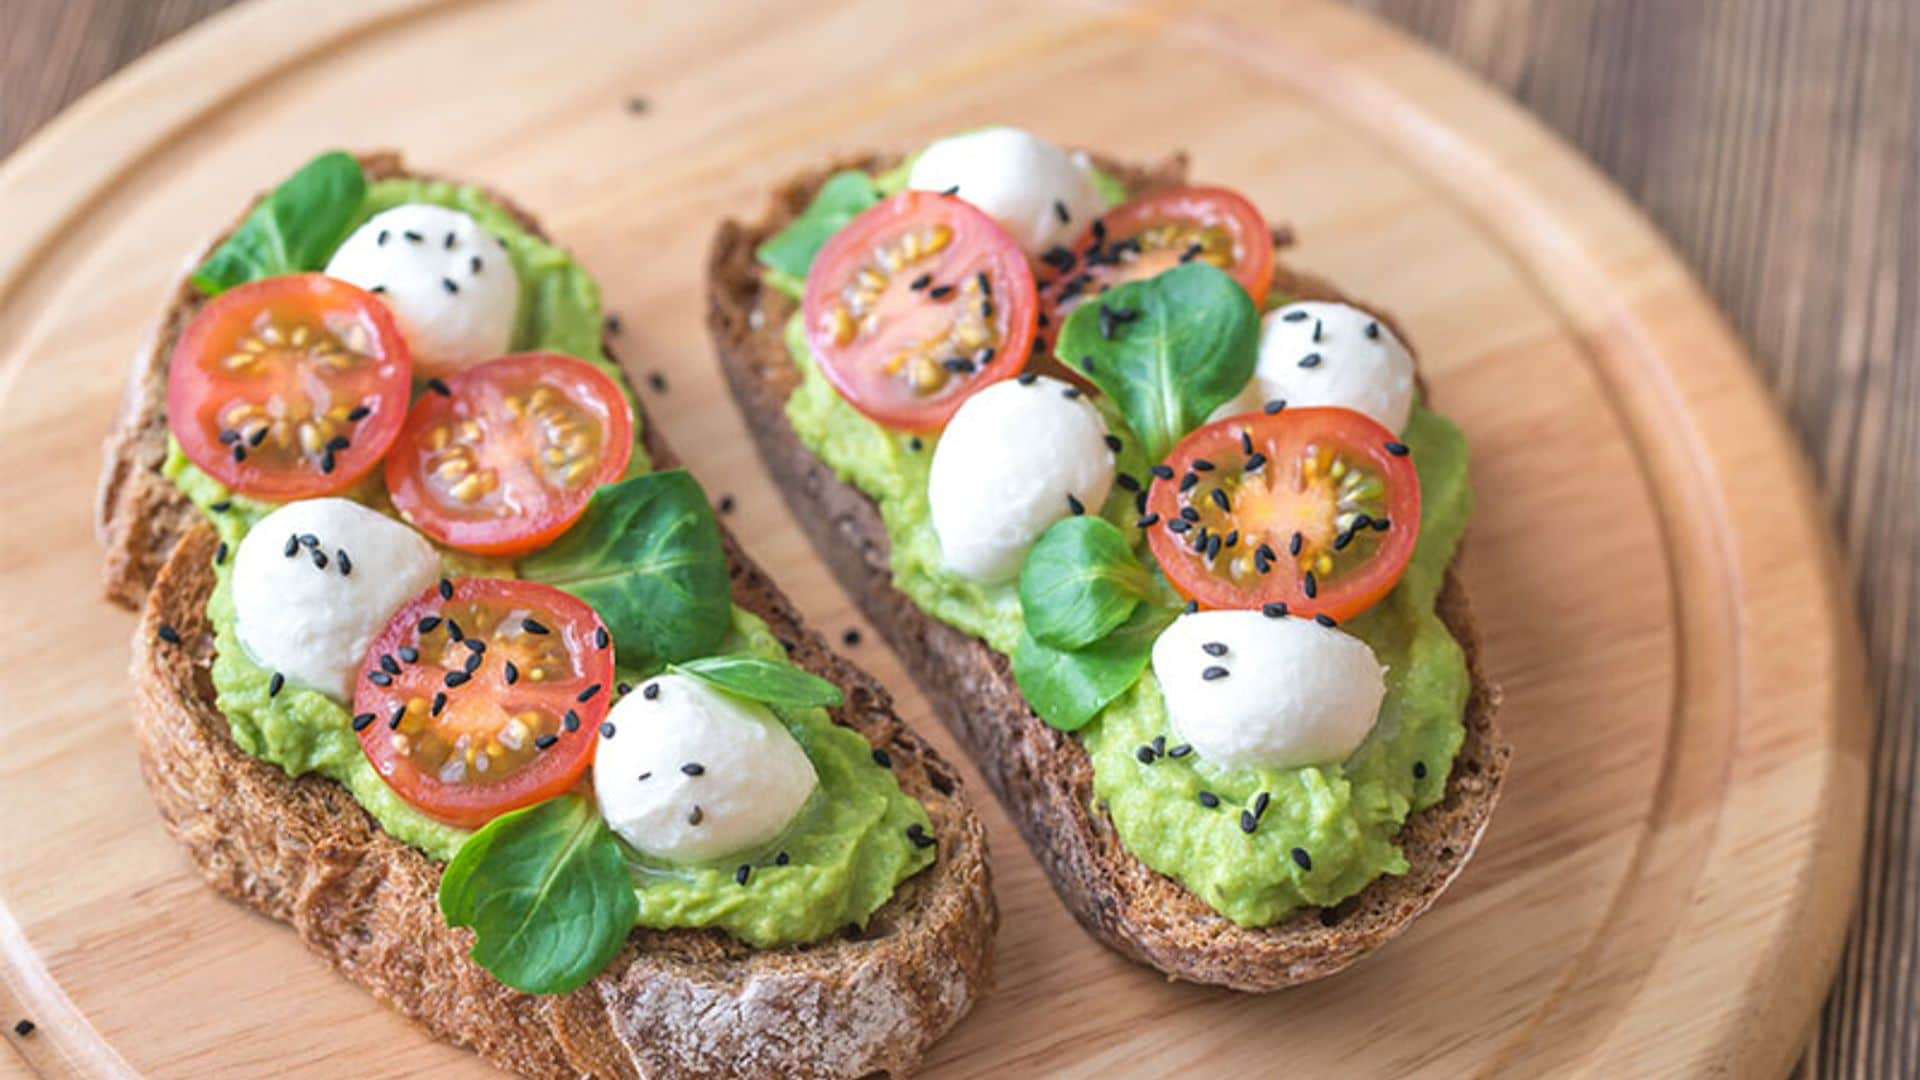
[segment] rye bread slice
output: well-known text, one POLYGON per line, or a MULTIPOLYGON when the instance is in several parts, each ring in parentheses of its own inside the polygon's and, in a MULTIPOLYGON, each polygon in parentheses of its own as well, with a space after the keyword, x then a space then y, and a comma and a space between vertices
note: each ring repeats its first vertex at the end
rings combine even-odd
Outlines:
MULTIPOLYGON (((204 610, 212 585, 213 530, 157 471, 165 446, 165 365, 175 337, 200 301, 183 282, 154 342, 136 361, 125 408, 110 440, 102 487, 101 533, 108 550, 107 595, 145 610, 133 644, 135 724, 143 772, 166 826, 215 889, 289 925, 330 965, 441 1039, 473 1049, 500 1068, 539 1077, 705 1075, 841 1077, 908 1074, 986 989, 997 914, 990 887, 984 830, 954 769, 896 717, 886 691, 805 627, 784 594, 725 536, 734 600, 793 644, 793 662, 841 686, 847 702, 832 715, 886 752, 903 789, 927 808, 939 846, 937 863, 906 881, 867 925, 808 946, 754 951, 717 930, 636 931, 608 969, 577 992, 544 998, 510 990, 468 959, 471 932, 447 927, 436 906, 440 866, 385 834, 339 785, 317 776, 296 778, 239 750, 217 706, 209 672, 214 638, 204 610), (171 626, 180 644, 160 639, 160 626, 171 626)), ((362 158, 371 177, 401 175, 398 157, 385 153, 362 158)), ((662 468, 674 457, 649 425, 645 445, 662 468)))
MULTIPOLYGON (((709 262, 709 328, 723 371, 763 456, 817 550, 896 652, 1003 802, 1064 903, 1090 932, 1114 949, 1173 978, 1261 992, 1310 981, 1340 970, 1401 932, 1457 875, 1481 837, 1504 779, 1511 751, 1493 725, 1499 692, 1482 674, 1467 599, 1451 568, 1439 601, 1440 615, 1465 649, 1473 679, 1464 739, 1441 802, 1411 817, 1398 837, 1411 867, 1405 875, 1381 878, 1337 907, 1301 909, 1269 928, 1245 928, 1234 924, 1170 878, 1149 869, 1124 849, 1105 811, 1094 806, 1091 762, 1076 740, 1043 724, 1020 696, 1007 660, 976 639, 925 615, 891 583, 888 534, 874 504, 813 456, 787 423, 783 405, 800 380, 782 338, 794 302, 763 284, 754 249, 806 207, 819 186, 835 169, 883 169, 894 160, 865 154, 793 177, 773 193, 767 213, 757 224, 723 221, 714 239, 709 262)), ((1138 193, 1185 182, 1186 159, 1178 154, 1155 166, 1101 163, 1138 193)), ((1276 270, 1276 288, 1307 299, 1343 299, 1323 280, 1282 267, 1276 270)))

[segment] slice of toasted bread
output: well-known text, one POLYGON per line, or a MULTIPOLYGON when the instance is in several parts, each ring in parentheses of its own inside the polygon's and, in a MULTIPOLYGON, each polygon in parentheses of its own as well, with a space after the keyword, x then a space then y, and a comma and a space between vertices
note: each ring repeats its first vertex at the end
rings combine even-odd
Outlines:
MULTIPOLYGON (((1268 928, 1244 928, 1223 917, 1175 881, 1151 870, 1124 849, 1107 815, 1093 806, 1091 762, 1076 740, 1045 725, 1024 703, 1006 659, 976 639, 925 615, 891 583, 888 535, 875 505, 814 457, 785 420, 784 405, 799 381, 782 335, 794 303, 764 284, 754 254, 757 245, 805 208, 823 179, 839 168, 877 169, 893 163, 879 156, 861 156, 794 177, 773 194, 769 211, 758 224, 724 221, 712 244, 709 267, 709 328, 728 383, 771 470, 820 554, 896 651, 1009 811, 1064 902, 1086 928, 1115 950, 1174 978, 1260 992, 1309 981, 1336 972, 1396 935, 1431 904, 1462 868, 1482 834, 1504 779, 1510 753, 1493 724, 1499 693, 1481 674, 1467 598, 1451 570, 1440 598, 1440 615, 1464 647, 1473 676, 1464 739, 1441 802, 1411 817, 1398 837, 1411 867, 1404 875, 1381 878, 1336 907, 1300 910, 1268 928)), ((1136 193, 1183 183, 1187 161, 1179 155, 1153 167, 1101 163, 1136 193)), ((1280 268, 1274 286, 1292 296, 1341 299, 1328 282, 1280 268)))
MULTIPOLYGON (((841 686, 847 700, 834 716, 886 751, 903 790, 927 807, 939 847, 936 864, 905 882, 867 924, 810 946, 754 951, 717 930, 637 931, 607 970, 576 992, 547 998, 513 992, 467 958, 471 932, 447 927, 436 903, 441 867, 384 833, 339 784, 314 776, 296 778, 239 750, 217 706, 210 676, 213 635, 204 611, 212 577, 213 531, 156 471, 165 447, 165 358, 199 300, 183 283, 156 342, 136 362, 127 406, 108 445, 101 517, 109 597, 146 606, 133 649, 136 729, 144 774, 167 827, 215 889, 291 926, 329 964, 441 1038, 472 1049, 499 1066, 530 1076, 748 1075, 837 1077, 908 1073, 985 990, 997 917, 990 888, 983 829, 952 767, 897 719, 886 691, 804 628, 786 597, 726 538, 735 603, 763 618, 792 647, 793 662, 841 686), (160 626, 171 626, 180 643, 161 640, 160 626)), ((380 154, 362 159, 371 176, 399 175, 398 158, 380 154)), ((672 454, 649 426, 646 446, 661 468, 673 465, 672 454)))

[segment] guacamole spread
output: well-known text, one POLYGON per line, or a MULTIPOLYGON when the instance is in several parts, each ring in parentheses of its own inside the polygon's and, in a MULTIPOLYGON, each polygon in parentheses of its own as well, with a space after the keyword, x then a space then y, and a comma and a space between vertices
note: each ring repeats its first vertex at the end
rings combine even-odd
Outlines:
MULTIPOLYGON (((815 767, 819 784, 808 804, 769 849, 786 853, 784 864, 762 866, 744 886, 733 877, 741 855, 729 856, 724 867, 652 863, 623 845, 634 879, 638 925, 654 929, 718 926, 756 948, 814 941, 849 924, 862 924, 891 896, 897 884, 934 861, 934 851, 908 841, 909 826, 930 826, 923 806, 902 792, 891 771, 877 766, 862 736, 833 722, 823 708, 774 708, 815 767)), ((240 748, 297 776, 314 772, 340 782, 386 832, 441 862, 451 859, 470 834, 415 810, 380 779, 351 729, 348 709, 320 693, 288 687, 270 694, 270 674, 249 659, 237 638, 230 561, 221 561, 207 610, 217 638, 212 675, 219 705, 240 748)), ((464 210, 503 241, 523 287, 512 346, 517 350, 556 351, 586 359, 606 369, 625 388, 619 369, 600 351, 601 309, 597 285, 565 252, 538 239, 476 188, 415 180, 385 180, 371 184, 355 226, 381 210, 415 201, 464 210)), ((171 441, 162 472, 207 515, 231 549, 273 505, 236 496, 200 469, 171 441)), ((762 621, 737 607, 721 651, 786 662, 784 649, 762 621)), ((450 574, 511 577, 512 563, 441 550, 450 574)), ((378 470, 345 495, 391 513, 378 470)), ((639 440, 637 409, 632 474, 650 468, 639 440)), ((621 679, 636 683, 656 670, 620 669, 621 679)))
MULTIPOLYGON (((1413 450, 1422 490, 1422 521, 1416 550, 1397 588, 1379 604, 1342 627, 1369 644, 1386 671, 1386 697, 1368 740, 1343 763, 1293 769, 1227 770, 1190 755, 1142 764, 1135 753, 1158 737, 1176 741, 1151 670, 1077 733, 1095 768, 1094 797, 1110 816, 1125 847, 1147 865, 1174 878, 1239 925, 1267 925, 1302 905, 1329 905, 1352 895, 1382 873, 1403 873, 1408 866, 1393 838, 1410 813, 1438 803, 1464 733, 1463 714, 1471 684, 1463 652, 1434 612, 1438 591, 1468 517, 1467 451, 1461 432, 1442 417, 1417 405, 1401 439, 1413 450), (1256 833, 1242 832, 1238 813, 1264 791, 1272 797, 1256 833), (1202 788, 1220 796, 1211 810, 1196 797, 1202 788)), ((797 313, 787 326, 787 347, 803 379, 785 407, 795 432, 825 464, 876 502, 889 533, 893 583, 925 612, 1010 655, 1022 639, 1022 615, 1016 582, 985 586, 944 568, 926 494, 934 442, 889 431, 857 412, 814 367, 797 313)), ((1106 510, 1122 524, 1131 506, 1123 497, 1106 510)), ((1118 468, 1143 475, 1123 459, 1118 468)))

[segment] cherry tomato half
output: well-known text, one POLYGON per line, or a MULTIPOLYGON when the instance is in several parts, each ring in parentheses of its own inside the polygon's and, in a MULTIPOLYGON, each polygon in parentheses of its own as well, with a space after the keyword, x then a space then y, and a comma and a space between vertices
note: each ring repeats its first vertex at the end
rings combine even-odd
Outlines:
POLYGON ((1264 302, 1272 281, 1274 249, 1270 229, 1257 208, 1237 193, 1223 188, 1185 187, 1150 193, 1130 201, 1096 219, 1070 249, 1056 249, 1041 257, 1039 280, 1045 338, 1050 342, 1067 316, 1083 301, 1121 283, 1149 278, 1183 262, 1203 260, 1227 272, 1245 288, 1257 308, 1264 302))
POLYGON ((332 494, 346 489, 372 469, 393 442, 405 416, 412 366, 406 343, 384 304, 367 291, 317 273, 269 278, 237 286, 208 301, 183 330, 171 356, 167 401, 169 426, 190 461, 224 485, 244 495, 278 501, 332 494))
POLYGON ((456 579, 428 589, 400 608, 373 641, 355 685, 353 725, 369 760, 395 793, 426 814, 457 826, 475 827, 503 813, 551 798, 572 788, 592 760, 597 729, 609 710, 615 657, 605 626, 587 603, 549 586, 520 580, 456 579))
POLYGON ((1418 476, 1407 448, 1375 420, 1352 410, 1324 406, 1235 416, 1198 428, 1179 443, 1166 462, 1171 478, 1155 477, 1147 501, 1149 546, 1176 590, 1207 608, 1254 608, 1278 601, 1298 616, 1324 614, 1341 621, 1359 614, 1384 597, 1400 579, 1417 541, 1421 503, 1418 476))
POLYGON ((855 408, 883 425, 902 430, 930 431, 940 429, 970 394, 1020 372, 1033 345, 1037 307, 1033 274, 1018 243, 985 214, 954 196, 907 190, 869 208, 831 238, 821 250, 808 277, 804 305, 805 334, 824 375, 855 408))
POLYGON ((436 382, 415 401, 385 466, 385 479, 395 507, 422 532, 448 546, 488 555, 517 554, 537 548, 561 534, 582 514, 594 489, 623 475, 632 453, 632 416, 626 397, 608 375, 583 360, 559 354, 525 353, 488 361, 436 382))

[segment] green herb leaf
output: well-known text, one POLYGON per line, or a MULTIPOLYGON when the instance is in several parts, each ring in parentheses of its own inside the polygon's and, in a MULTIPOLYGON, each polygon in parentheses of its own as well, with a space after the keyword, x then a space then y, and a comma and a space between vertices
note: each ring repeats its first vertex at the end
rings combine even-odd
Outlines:
POLYGON ((234 286, 272 276, 322 269, 359 211, 368 185, 357 159, 345 152, 333 151, 317 156, 260 201, 236 230, 196 269, 191 281, 203 294, 214 296, 234 286))
POLYGON ((673 665, 673 670, 700 679, 730 694, 775 706, 790 707, 836 707, 843 702, 843 694, 835 684, 785 663, 757 657, 731 655, 701 658, 673 665))
POLYGON ((714 653, 731 624, 731 584, 717 523, 701 486, 684 469, 646 474, 596 489, 582 518, 552 545, 525 558, 520 565, 521 576, 558 587, 589 603, 608 625, 623 665, 640 667, 653 660, 675 662, 714 653))
POLYGON ((804 279, 816 254, 826 241, 860 213, 881 200, 871 177, 857 170, 844 170, 834 174, 825 181, 806 210, 781 230, 757 247, 756 256, 761 263, 796 279, 804 279))
POLYGON ((1205 421, 1212 410, 1238 393, 1252 376, 1258 355, 1259 316, 1245 290, 1228 275, 1207 263, 1193 262, 1170 269, 1152 278, 1124 284, 1078 306, 1064 322, 1055 352, 1069 367, 1079 367, 1082 358, 1093 358, 1092 379, 1118 406, 1152 461, 1160 461, 1181 437, 1205 421), (1133 313, 1121 321, 1099 315, 1102 308, 1133 313))
POLYGON ((1050 527, 1027 554, 1020 574, 1019 591, 1026 632, 1040 644, 1063 650, 1079 649, 1099 640, 1125 622, 1152 587, 1151 579, 1133 552, 1123 531, 1105 519, 1087 515, 1064 518, 1050 527))
POLYGON ((1036 641, 1031 634, 1024 634, 1013 658, 1014 677, 1024 697, 1046 723, 1062 731, 1078 730, 1139 679, 1150 659, 1153 642, 1178 613, 1151 605, 1139 607, 1132 616, 1109 635, 1080 650, 1058 650, 1036 641))
POLYGON ((565 993, 585 983, 612 961, 634 925, 638 907, 633 882, 616 841, 590 800, 571 793, 500 816, 467 838, 445 870, 438 894, 440 908, 449 925, 471 927, 477 935, 470 956, 506 985, 531 994, 565 993))

